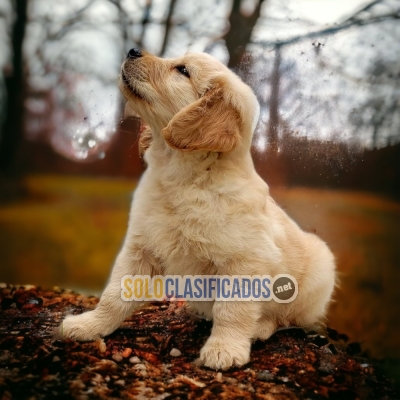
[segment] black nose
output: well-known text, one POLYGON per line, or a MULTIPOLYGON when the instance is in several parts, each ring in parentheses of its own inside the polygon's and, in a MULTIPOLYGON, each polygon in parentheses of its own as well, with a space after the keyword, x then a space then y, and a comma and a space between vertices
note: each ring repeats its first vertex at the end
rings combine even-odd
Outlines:
POLYGON ((138 58, 142 57, 142 54, 140 50, 135 48, 133 48, 128 52, 127 56, 128 60, 130 58, 138 58))

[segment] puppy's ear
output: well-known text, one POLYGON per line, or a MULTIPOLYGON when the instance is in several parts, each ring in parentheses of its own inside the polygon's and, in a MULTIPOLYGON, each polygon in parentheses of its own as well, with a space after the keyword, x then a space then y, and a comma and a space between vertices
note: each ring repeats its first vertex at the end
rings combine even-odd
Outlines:
POLYGON ((235 109, 231 102, 231 94, 223 91, 229 90, 225 86, 223 81, 219 80, 213 84, 203 97, 186 107, 177 113, 162 132, 167 143, 172 148, 188 152, 199 151, 228 152, 235 148, 241 139, 240 132, 242 121, 238 110, 235 109))

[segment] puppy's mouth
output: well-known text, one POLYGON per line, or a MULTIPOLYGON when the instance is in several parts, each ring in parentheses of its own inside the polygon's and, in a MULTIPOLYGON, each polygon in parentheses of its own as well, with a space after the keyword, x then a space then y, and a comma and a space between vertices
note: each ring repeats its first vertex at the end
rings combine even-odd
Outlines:
POLYGON ((121 77, 124 84, 126 88, 128 88, 131 93, 137 98, 141 100, 146 100, 137 90, 137 89, 132 86, 127 77, 123 69, 121 71, 121 77))

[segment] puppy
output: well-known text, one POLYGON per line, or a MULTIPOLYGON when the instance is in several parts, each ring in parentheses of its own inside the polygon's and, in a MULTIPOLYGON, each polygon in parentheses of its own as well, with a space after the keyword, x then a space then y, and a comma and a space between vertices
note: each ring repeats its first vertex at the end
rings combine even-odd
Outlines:
POLYGON ((122 66, 119 86, 129 104, 152 130, 146 130, 143 142, 144 157, 148 166, 134 194, 125 242, 117 258, 108 283, 95 310, 76 316, 67 317, 60 328, 63 336, 79 340, 92 340, 112 333, 143 302, 126 302, 121 299, 121 278, 127 275, 270 275, 289 274, 297 280, 298 292, 296 299, 288 304, 274 301, 202 301, 189 303, 197 312, 213 320, 211 335, 200 352, 199 363, 208 367, 222 370, 246 364, 249 360, 252 339, 268 339, 279 326, 308 326, 323 318, 334 287, 335 275, 334 258, 327 246, 315 235, 303 232, 270 197, 268 187, 255 171, 250 153, 253 132, 259 115, 259 106, 253 91, 220 62, 205 54, 188 54, 178 59, 162 59, 132 48, 122 66))

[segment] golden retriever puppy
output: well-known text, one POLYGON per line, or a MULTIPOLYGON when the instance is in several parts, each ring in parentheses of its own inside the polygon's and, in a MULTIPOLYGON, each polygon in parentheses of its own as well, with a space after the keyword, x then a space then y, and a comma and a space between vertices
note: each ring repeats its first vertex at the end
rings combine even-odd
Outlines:
POLYGON ((129 104, 152 130, 146 130, 143 142, 144 157, 148 166, 134 194, 125 242, 117 258, 108 283, 95 310, 76 316, 67 316, 60 329, 63 336, 79 340, 92 340, 112 333, 142 302, 126 302, 121 299, 121 279, 126 275, 177 275, 256 276, 290 274, 297 282, 298 293, 294 301, 287 303, 272 301, 192 301, 189 306, 213 321, 212 333, 200 352, 199 363, 214 369, 225 369, 246 364, 249 360, 252 339, 268 339, 279 326, 307 326, 323 318, 334 287, 335 268, 333 255, 323 241, 312 234, 303 232, 270 197, 268 186, 255 171, 250 153, 253 132, 259 115, 259 106, 253 91, 225 66, 207 54, 188 54, 176 59, 162 59, 132 48, 122 66, 120 78, 120 88, 129 104))

